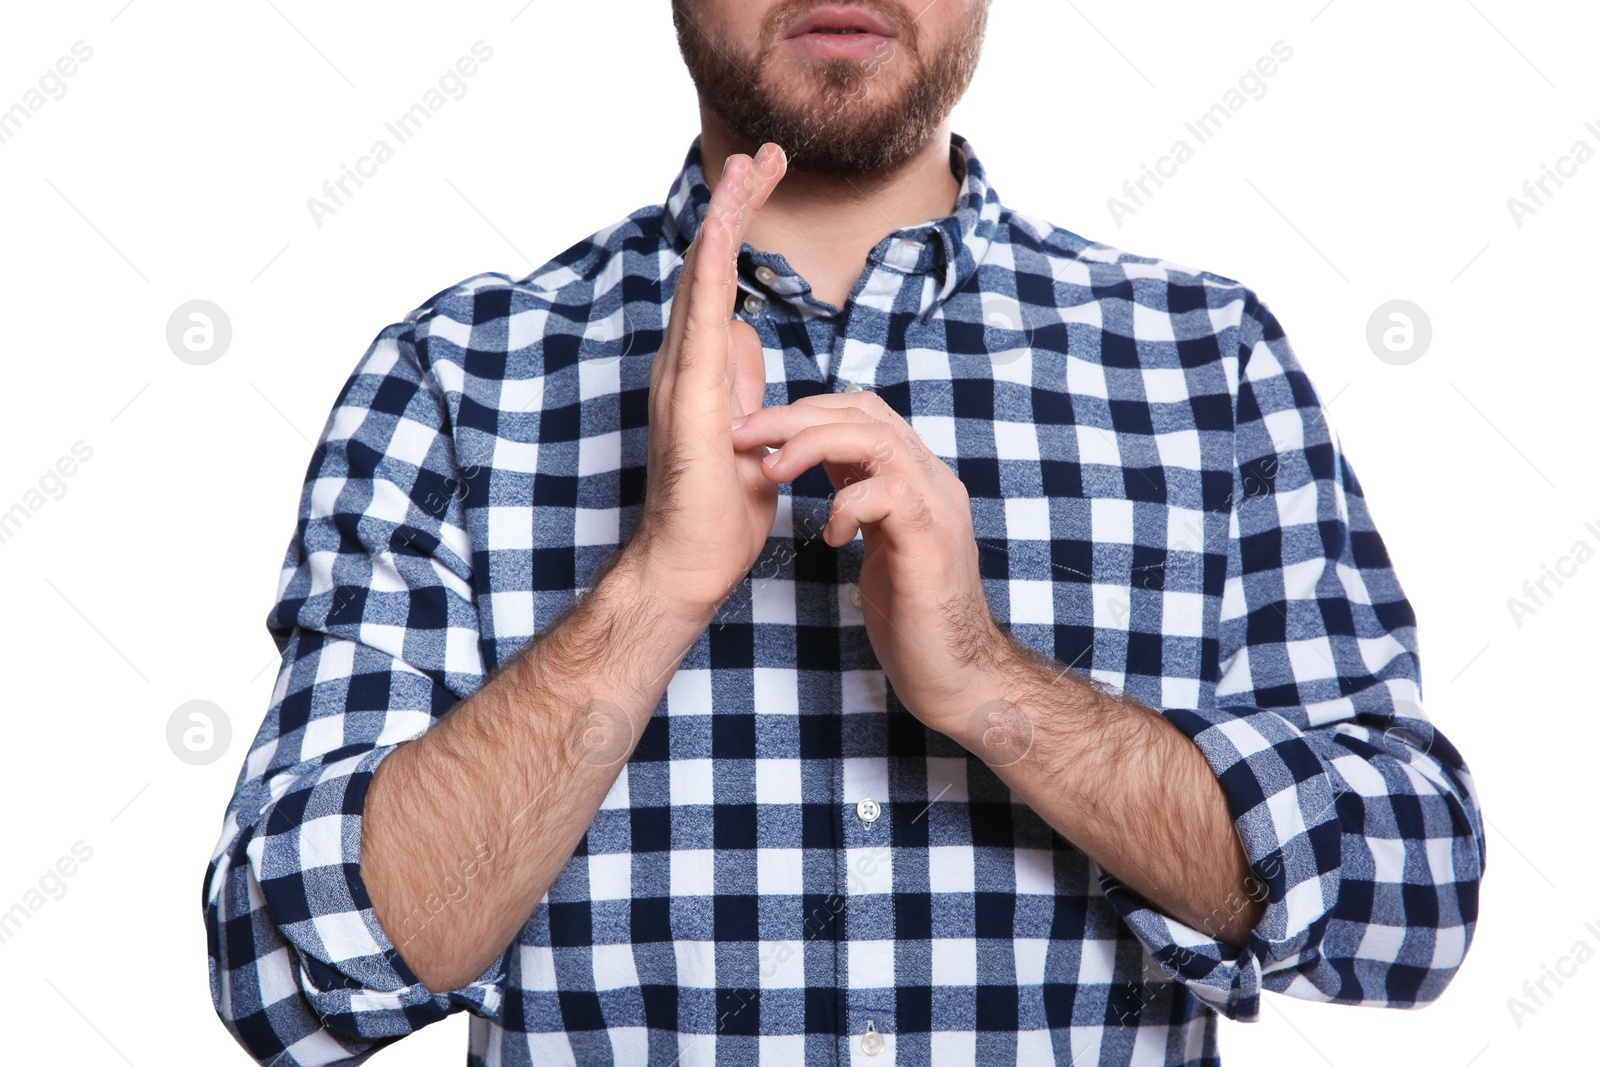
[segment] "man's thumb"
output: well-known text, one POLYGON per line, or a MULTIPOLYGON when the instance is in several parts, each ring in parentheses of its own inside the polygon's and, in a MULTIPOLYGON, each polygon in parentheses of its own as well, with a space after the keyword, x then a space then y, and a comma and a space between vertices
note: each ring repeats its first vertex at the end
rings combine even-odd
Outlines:
POLYGON ((750 414, 764 406, 766 387, 766 374, 764 352, 758 335, 753 326, 741 320, 733 320, 730 324, 730 342, 732 357, 733 387, 730 406, 733 417, 750 414))

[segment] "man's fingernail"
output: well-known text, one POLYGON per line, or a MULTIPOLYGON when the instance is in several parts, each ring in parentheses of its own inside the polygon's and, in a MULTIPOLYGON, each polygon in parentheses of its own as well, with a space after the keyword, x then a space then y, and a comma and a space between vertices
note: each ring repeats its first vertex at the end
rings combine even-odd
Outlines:
POLYGON ((769 467, 776 465, 781 457, 781 449, 775 449, 767 456, 762 460, 763 464, 769 467))
POLYGON ((748 420, 748 416, 740 416, 733 418, 730 424, 732 428, 737 428, 744 424, 748 420))

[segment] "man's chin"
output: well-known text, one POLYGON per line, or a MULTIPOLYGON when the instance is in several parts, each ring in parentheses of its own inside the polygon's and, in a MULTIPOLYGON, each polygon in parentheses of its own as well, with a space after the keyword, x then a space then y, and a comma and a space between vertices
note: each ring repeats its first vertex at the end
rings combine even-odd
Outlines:
POLYGON ((787 124, 814 127, 827 126, 842 135, 898 123, 897 116, 904 115, 906 104, 904 88, 885 84, 868 85, 858 82, 843 85, 815 79, 776 85, 776 91, 767 97, 787 124))
POLYGON ((763 79, 769 98, 781 101, 791 107, 855 106, 861 104, 879 108, 891 105, 906 94, 904 79, 882 72, 872 73, 864 71, 858 63, 803 63, 772 71, 763 79))

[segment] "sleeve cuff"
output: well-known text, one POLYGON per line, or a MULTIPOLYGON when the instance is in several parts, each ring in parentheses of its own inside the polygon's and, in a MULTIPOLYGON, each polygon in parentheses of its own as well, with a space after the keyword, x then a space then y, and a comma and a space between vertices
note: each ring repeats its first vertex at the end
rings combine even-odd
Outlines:
POLYGON ((393 750, 391 746, 316 767, 279 789, 263 810, 246 851, 268 913, 297 958, 301 991, 330 1028, 365 1038, 400 1037, 463 1008, 492 1019, 499 1014, 506 959, 503 954, 478 979, 456 990, 434 994, 411 970, 375 916, 360 869, 362 816, 367 789, 376 766, 393 750))
MULTIPOLYGON (((1342 831, 1335 807, 1338 795, 1324 765, 1295 725, 1272 711, 1251 707, 1163 710, 1163 715, 1196 743, 1224 788, 1255 882, 1266 890, 1266 911, 1241 950, 1219 941, 1210 930, 1194 928, 1155 910, 1144 898, 1095 865, 1108 900, 1170 978, 1185 984, 1197 997, 1230 1019, 1252 1021, 1259 1017, 1259 993, 1271 972, 1294 970, 1319 956, 1322 938, 1339 893, 1342 831)), ((1247 902, 1243 891, 1215 911, 1218 925, 1247 902)))

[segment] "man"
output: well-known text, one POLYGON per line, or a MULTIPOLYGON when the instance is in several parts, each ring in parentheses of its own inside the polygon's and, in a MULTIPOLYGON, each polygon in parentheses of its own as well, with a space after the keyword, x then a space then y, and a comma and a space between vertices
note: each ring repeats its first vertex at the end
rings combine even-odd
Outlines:
POLYGON ((243 769, 205 888, 214 999, 224 1021, 259 1062, 345 1064, 459 1009, 473 1013, 469 1064, 1216 1064, 1217 1017, 1255 1019, 1263 989, 1341 1003, 1416 1006, 1436 999, 1462 961, 1474 927, 1485 845, 1473 783, 1458 752, 1421 714, 1415 619, 1319 401, 1270 310, 1238 282, 1121 252, 1003 208, 970 144, 947 126, 984 36, 987 2, 680 0, 673 17, 701 99, 702 129, 667 200, 575 245, 523 280, 482 274, 443 292, 379 335, 339 396, 315 454, 269 627, 285 656, 269 712, 243 769))

